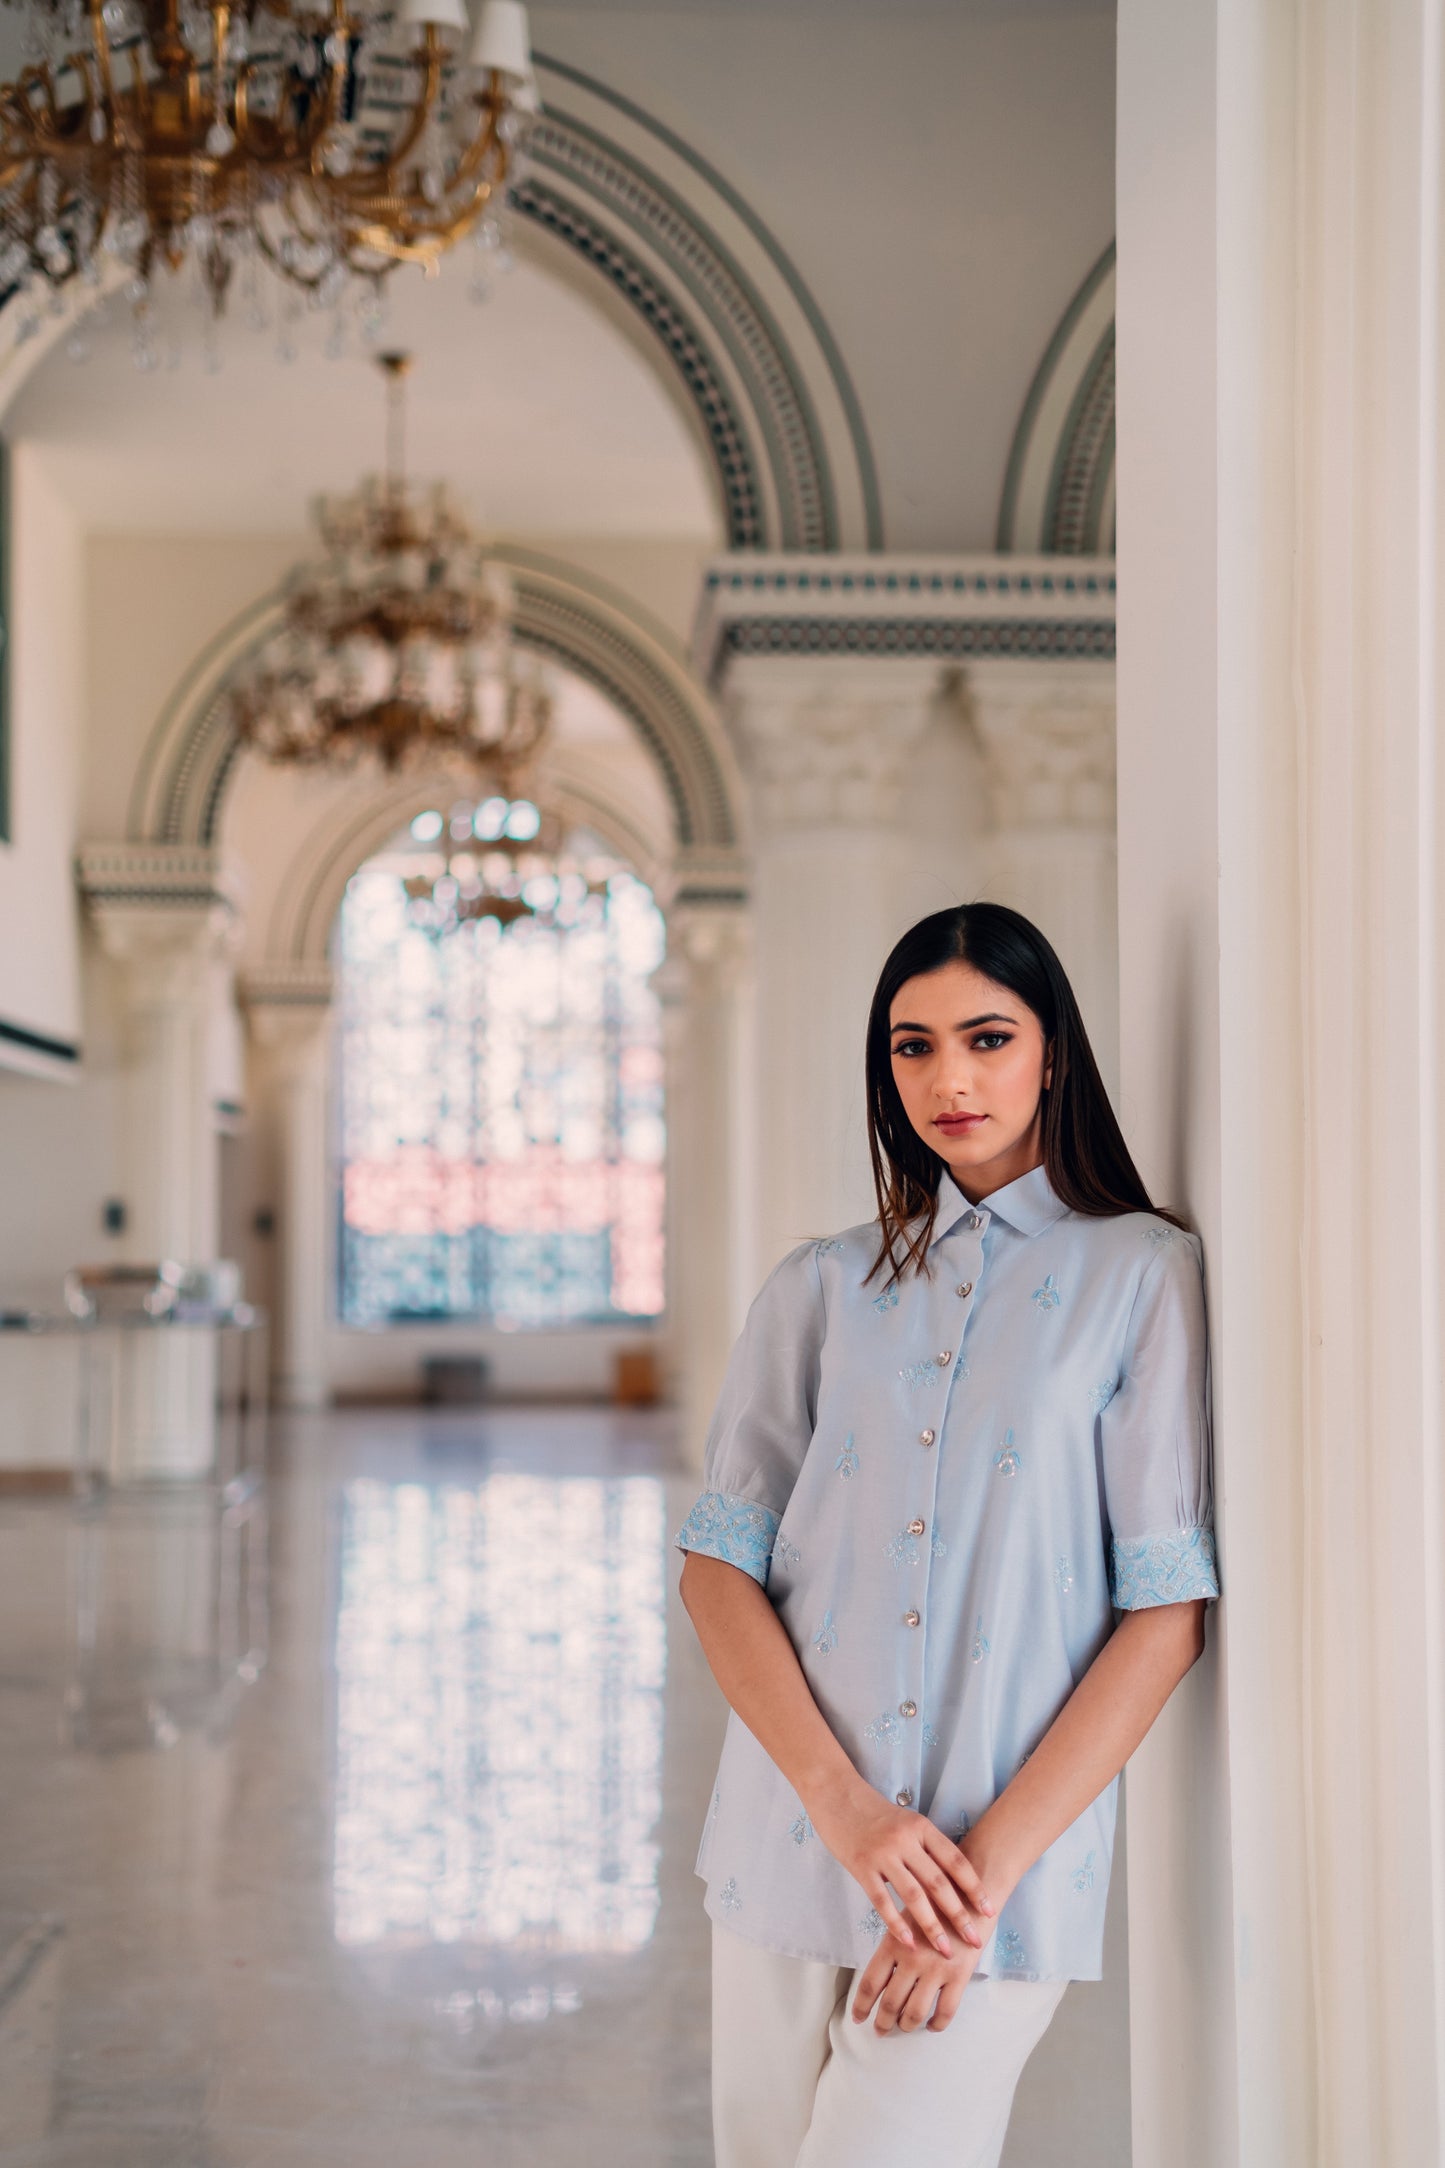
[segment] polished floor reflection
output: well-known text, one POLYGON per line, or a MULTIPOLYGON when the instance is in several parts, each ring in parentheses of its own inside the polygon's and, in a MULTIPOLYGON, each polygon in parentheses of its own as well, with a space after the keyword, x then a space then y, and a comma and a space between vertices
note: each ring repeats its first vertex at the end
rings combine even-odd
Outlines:
MULTIPOLYGON (((130 1502, 110 1521, 0 1494, 0 2168, 629 2168, 702 2168, 712 2160, 708 2103, 708 1930, 692 1868, 724 1715, 676 1595, 676 1557, 667 1547, 695 1486, 674 1464, 671 1419, 651 1412, 533 1411, 472 1413, 377 1412, 291 1419, 278 1435, 270 1496, 270 1658, 255 1684, 226 1684, 228 1573, 204 1511, 130 1502), (77 1649, 92 1630, 113 1662, 77 1649), (176 1687, 212 1676, 210 1700, 176 1687)), ((1072 1988, 1021 2086, 1005 2168, 1128 2168, 1127 2042, 1121 1910, 1111 1899, 1109 1988, 1072 1988)))
MULTIPOLYGON (((5 2168, 352 2168, 550 2168, 553 2163, 701 2164, 708 2161, 706 1939, 692 1867, 720 1718, 677 1601, 666 1541, 690 1499, 663 1415, 583 1411, 388 1413, 294 1419, 282 1433, 272 1494, 271 1660, 257 1685, 219 1705, 219 1725, 169 1732, 161 1745, 77 1743, 62 1721, 72 1670, 74 1531, 57 1505, 0 1505, 0 1743, 0 2163, 5 2168)), ((133 1532, 113 1571, 147 1605, 157 1559, 135 1549, 133 1532)))

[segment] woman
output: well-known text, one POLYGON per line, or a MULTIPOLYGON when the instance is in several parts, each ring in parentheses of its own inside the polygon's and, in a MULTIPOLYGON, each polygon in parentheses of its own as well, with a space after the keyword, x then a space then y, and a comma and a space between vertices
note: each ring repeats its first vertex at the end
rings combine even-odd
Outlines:
POLYGON ((1018 2077, 1071 1979, 1098 1979, 1119 1771, 1203 1646, 1203 1607, 1218 1594, 1211 1523, 1205 1319, 1200 1240, 1150 1203, 1110 1108, 1068 980, 1043 934, 1012 910, 978 902, 932 915, 902 937, 883 968, 868 1021, 865 1069, 878 1219, 792 1249, 762 1286, 734 1348, 706 1445, 703 1492, 680 1533, 683 1598, 732 1713, 698 1861, 713 1924, 714 2119, 718 2168, 995 2168, 1018 2077))

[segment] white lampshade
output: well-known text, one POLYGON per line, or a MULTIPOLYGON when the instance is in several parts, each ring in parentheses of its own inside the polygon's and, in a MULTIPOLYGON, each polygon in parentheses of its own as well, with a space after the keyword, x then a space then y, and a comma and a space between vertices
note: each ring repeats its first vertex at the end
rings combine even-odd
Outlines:
POLYGON ((482 69, 494 69, 520 80, 531 79, 531 58, 526 7, 521 0, 483 0, 469 57, 473 66, 482 69))
POLYGON ((429 24, 465 35, 470 26, 463 0, 402 0, 400 19, 407 24, 422 27, 429 24))

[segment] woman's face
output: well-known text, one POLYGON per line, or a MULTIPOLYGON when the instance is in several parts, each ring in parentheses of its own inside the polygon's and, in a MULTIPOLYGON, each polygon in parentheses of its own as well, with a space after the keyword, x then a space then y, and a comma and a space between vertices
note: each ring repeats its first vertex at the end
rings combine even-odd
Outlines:
POLYGON ((891 1067, 905 1112, 917 1133, 947 1163, 960 1189, 974 1202, 1042 1162, 1041 1088, 1050 1081, 1051 1066, 1039 1019, 1019 997, 960 961, 905 981, 890 1007, 891 1067))

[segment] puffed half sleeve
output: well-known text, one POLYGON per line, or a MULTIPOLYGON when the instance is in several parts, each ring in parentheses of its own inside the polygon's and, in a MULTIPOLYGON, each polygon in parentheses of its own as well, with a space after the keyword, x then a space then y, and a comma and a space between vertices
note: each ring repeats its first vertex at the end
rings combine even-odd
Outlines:
POLYGON ((1103 1479, 1110 1537, 1110 1583, 1115 1608, 1126 1610, 1219 1596, 1213 1527, 1208 1349, 1201 1252, 1197 1237, 1171 1229, 1144 1273, 1130 1319, 1121 1378, 1100 1417, 1103 1479))
POLYGON ((678 1548, 717 1558, 742 1569, 766 1587, 775 1537, 814 1429, 825 1317, 815 1242, 800 1244, 779 1262, 756 1295, 731 1354, 705 1444, 702 1492, 674 1540, 678 1548))

